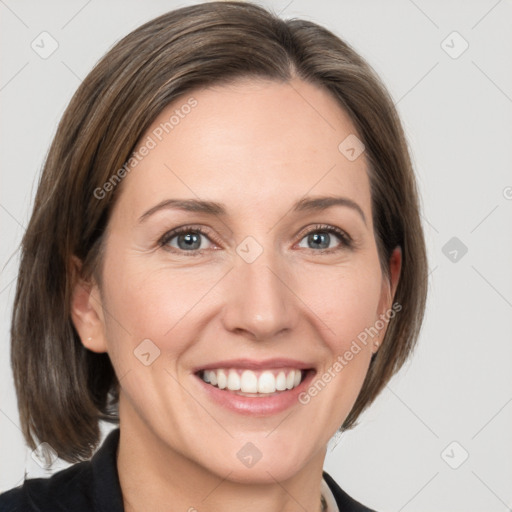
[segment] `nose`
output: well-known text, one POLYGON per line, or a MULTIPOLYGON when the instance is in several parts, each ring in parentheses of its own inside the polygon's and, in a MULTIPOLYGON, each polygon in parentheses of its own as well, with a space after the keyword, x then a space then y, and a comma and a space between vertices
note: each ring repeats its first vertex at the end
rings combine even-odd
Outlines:
POLYGON ((283 264, 279 265, 277 259, 268 251, 264 251, 255 261, 249 263, 238 257, 234 268, 228 277, 226 293, 227 298, 223 315, 223 324, 226 329, 237 334, 242 334, 253 340, 263 340, 270 339, 283 332, 290 331, 295 327, 299 318, 299 313, 297 299, 292 290, 290 284, 292 277, 290 273, 283 264))

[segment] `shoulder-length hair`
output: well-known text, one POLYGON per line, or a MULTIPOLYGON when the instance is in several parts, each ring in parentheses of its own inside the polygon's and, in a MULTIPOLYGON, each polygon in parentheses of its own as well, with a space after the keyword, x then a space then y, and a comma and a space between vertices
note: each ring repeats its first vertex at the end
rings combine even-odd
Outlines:
POLYGON ((389 257, 396 246, 402 247, 402 271, 394 299, 401 305, 401 312, 391 319, 380 349, 372 358, 365 381, 355 403, 341 429, 348 430, 408 358, 416 342, 423 318, 427 291, 427 263, 416 184, 403 130, 391 97, 372 68, 350 46, 328 30, 312 22, 298 19, 284 20, 253 3, 228 1, 204 3, 174 10, 144 24, 123 38, 101 59, 78 88, 60 122, 41 175, 30 221, 21 244, 21 260, 12 316, 11 357, 23 435, 31 448, 45 440, 64 460, 74 462, 90 458, 100 440, 99 419, 116 422, 119 385, 108 355, 94 353, 83 346, 70 317, 70 301, 75 277, 72 257, 81 259, 83 278, 94 276, 101 285, 102 246, 110 213, 122 186, 103 187, 130 158, 141 137, 161 111, 173 100, 197 87, 228 83, 239 78, 264 78, 285 83, 296 77, 330 91, 352 120, 365 147, 371 189, 374 232, 383 274, 389 277, 389 257))

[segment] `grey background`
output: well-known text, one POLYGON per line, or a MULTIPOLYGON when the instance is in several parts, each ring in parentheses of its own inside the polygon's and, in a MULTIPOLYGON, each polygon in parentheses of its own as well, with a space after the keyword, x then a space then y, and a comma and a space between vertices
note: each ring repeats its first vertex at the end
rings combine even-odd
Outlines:
MULTIPOLYGON (((512 198, 511 151, 512 119, 511 32, 512 6, 510 1, 335 1, 278 0, 259 2, 285 17, 302 17, 323 24, 353 45, 380 74, 395 100, 409 140, 421 192, 430 268, 430 292, 425 323, 416 354, 361 419, 359 427, 330 442, 325 468, 353 498, 380 511, 504 511, 512 508, 512 349, 511 340, 512 276, 512 198), (455 59, 465 43, 452 31, 457 31, 470 47, 455 59), (468 249, 462 256, 462 244, 468 249)), ((141 24, 162 13, 193 2, 157 1, 28 1, 0 0, 1 75, 0 80, 1 123, 0 254, 1 347, 0 370, 0 492, 19 484, 23 478, 45 475, 66 466, 58 461, 47 472, 35 462, 22 440, 9 360, 9 327, 18 261, 17 247, 29 217, 40 170, 58 121, 74 91, 98 59, 120 38, 141 24), (46 30, 58 43, 58 49, 44 60, 30 46, 46 30)))

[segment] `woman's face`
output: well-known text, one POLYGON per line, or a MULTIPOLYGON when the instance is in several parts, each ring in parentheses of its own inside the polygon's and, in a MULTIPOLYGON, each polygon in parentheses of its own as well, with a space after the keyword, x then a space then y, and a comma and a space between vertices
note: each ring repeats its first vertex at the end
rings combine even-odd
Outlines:
POLYGON ((93 288, 91 304, 97 311, 98 321, 82 339, 91 350, 108 352, 121 385, 120 409, 121 423, 137 433, 139 441, 149 440, 223 478, 229 473, 232 480, 265 482, 286 479, 309 464, 322 464, 328 441, 346 418, 362 386, 377 339, 382 340, 386 328, 380 328, 378 336, 363 335, 366 329, 382 325, 381 315, 389 311, 399 269, 399 253, 393 260, 391 285, 382 275, 373 231, 370 190, 365 153, 361 151, 353 124, 328 92, 297 79, 288 84, 265 81, 239 81, 235 85, 196 90, 170 105, 142 138, 137 163, 125 177, 109 222, 102 271, 102 289, 93 288), (241 386, 250 393, 218 388, 241 386), (294 370, 301 370, 302 383, 288 391, 299 379, 294 370), (338 202, 318 201, 322 198, 338 198, 338 202))

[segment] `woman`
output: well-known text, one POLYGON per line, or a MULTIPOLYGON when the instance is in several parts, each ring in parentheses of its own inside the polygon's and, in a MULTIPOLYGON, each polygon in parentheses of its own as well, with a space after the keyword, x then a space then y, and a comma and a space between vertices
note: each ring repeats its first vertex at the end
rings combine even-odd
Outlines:
POLYGON ((172 11, 138 28, 112 48, 82 83, 62 118, 41 178, 30 223, 24 237, 12 322, 12 362, 24 435, 30 448, 43 444, 74 465, 46 479, 32 479, 0 496, 1 510, 215 511, 222 510, 308 511, 369 510, 347 494, 323 469, 327 443, 336 432, 348 430, 405 362, 416 342, 424 311, 426 291, 426 259, 415 181, 403 132, 390 96, 368 64, 340 39, 315 23, 299 20, 284 21, 257 6, 246 2, 211 2, 172 11), (98 451, 100 419, 119 423, 98 451))

